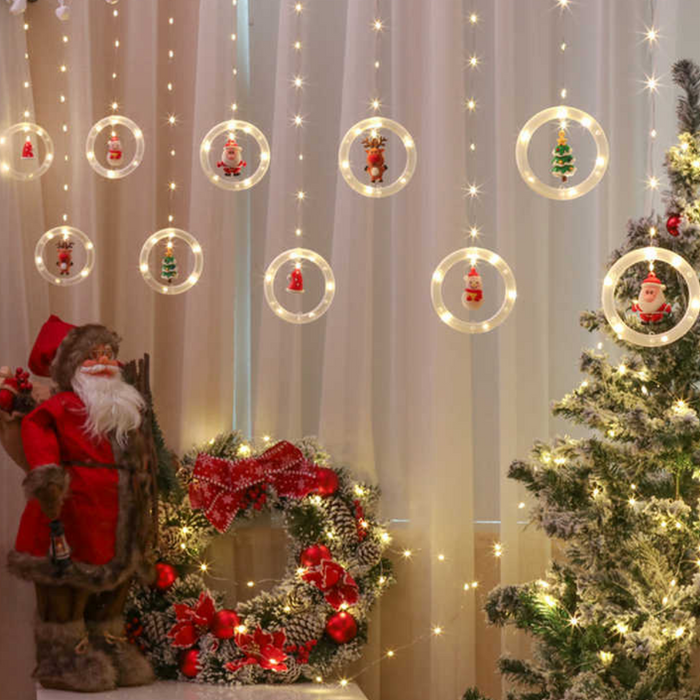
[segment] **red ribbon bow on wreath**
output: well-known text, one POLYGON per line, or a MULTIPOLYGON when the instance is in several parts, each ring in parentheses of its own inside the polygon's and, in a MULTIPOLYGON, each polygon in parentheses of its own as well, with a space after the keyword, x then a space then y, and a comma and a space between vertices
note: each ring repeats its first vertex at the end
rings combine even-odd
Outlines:
POLYGON ((318 563, 308 568, 302 575, 302 579, 313 584, 324 593, 324 598, 334 609, 339 610, 343 604, 352 605, 359 600, 359 590, 357 584, 344 567, 331 559, 327 554, 323 553, 318 563))
POLYGON ((189 488, 189 497, 192 508, 201 510, 216 530, 222 533, 226 531, 238 512, 248 506, 250 502, 248 491, 255 486, 272 487, 278 496, 299 499, 313 491, 317 481, 317 467, 305 459, 301 451, 289 442, 281 441, 257 457, 234 461, 203 454, 198 454, 193 473, 194 480, 189 488))

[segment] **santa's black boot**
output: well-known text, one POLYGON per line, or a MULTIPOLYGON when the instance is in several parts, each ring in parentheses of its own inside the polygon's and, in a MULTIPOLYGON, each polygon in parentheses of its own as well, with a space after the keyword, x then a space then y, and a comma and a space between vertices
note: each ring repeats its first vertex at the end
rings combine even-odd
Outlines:
POLYGON ((37 665, 33 675, 45 688, 83 692, 100 692, 115 689, 117 673, 109 657, 103 652, 94 648, 89 642, 84 620, 64 623, 46 622, 37 622, 35 630, 37 665))
POLYGON ((149 661, 126 637, 123 619, 120 617, 98 622, 88 622, 91 645, 109 655, 116 671, 116 682, 118 686, 136 686, 152 684, 155 680, 155 674, 149 661))

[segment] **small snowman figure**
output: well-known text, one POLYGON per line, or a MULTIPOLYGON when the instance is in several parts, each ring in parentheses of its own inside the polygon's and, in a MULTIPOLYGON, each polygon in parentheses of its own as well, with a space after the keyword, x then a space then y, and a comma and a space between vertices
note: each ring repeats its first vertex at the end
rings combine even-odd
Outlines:
POLYGON ((477 309, 483 304, 483 294, 481 277, 473 265, 468 274, 464 275, 465 287, 461 300, 464 307, 468 309, 477 309))
POLYGON ((117 167, 122 165, 123 161, 123 157, 122 146, 119 138, 114 132, 109 140, 108 144, 107 161, 110 166, 117 167))

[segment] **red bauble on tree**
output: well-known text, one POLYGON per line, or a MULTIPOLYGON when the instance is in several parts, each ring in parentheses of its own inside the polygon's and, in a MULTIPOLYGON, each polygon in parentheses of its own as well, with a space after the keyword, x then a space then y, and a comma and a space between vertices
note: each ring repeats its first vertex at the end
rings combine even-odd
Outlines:
POLYGON ((326 625, 326 631, 333 641, 339 644, 344 644, 349 642, 357 636, 357 624, 352 615, 345 611, 341 611, 328 618, 326 625))
POLYGON ((217 612, 214 616, 211 623, 210 629, 213 635, 219 639, 228 639, 233 637, 235 633, 235 628, 239 626, 240 620, 235 611, 225 609, 217 612))
POLYGON ((156 579, 153 585, 155 588, 162 592, 168 591, 178 577, 176 569, 170 564, 163 562, 159 562, 155 564, 156 574, 156 579))
POLYGON ((199 650, 195 649, 189 649, 181 653, 179 663, 180 672, 188 678, 192 678, 196 677, 200 669, 198 664, 199 660, 199 650))
POLYGON ((337 490, 339 486, 339 480, 336 472, 328 468, 319 468, 317 472, 317 479, 314 491, 321 496, 329 496, 334 494, 337 490))
POLYGON ((669 217, 667 221, 666 227, 669 234, 675 237, 679 236, 679 227, 681 223, 681 216, 674 214, 669 217))
POLYGON ((305 568, 310 568, 316 566, 318 566, 323 559, 331 560, 332 556, 330 550, 324 545, 320 544, 316 544, 310 546, 303 551, 300 556, 300 565, 305 568))

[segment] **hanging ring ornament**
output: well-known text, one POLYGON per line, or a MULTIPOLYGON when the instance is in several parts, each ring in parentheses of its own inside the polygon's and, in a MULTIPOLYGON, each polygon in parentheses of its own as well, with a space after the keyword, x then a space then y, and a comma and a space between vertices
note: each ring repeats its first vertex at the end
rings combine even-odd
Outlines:
POLYGON ((188 232, 177 228, 169 227, 153 233, 146 241, 142 247, 139 260, 139 268, 143 278, 150 287, 160 293, 170 296, 180 294, 187 291, 196 284, 202 274, 203 266, 203 254, 201 246, 195 237, 188 232), (151 272, 149 261, 152 249, 164 239, 174 240, 178 239, 188 244, 194 257, 194 264, 193 269, 184 282, 176 285, 164 284, 156 279, 151 272))
POLYGON ((127 176, 133 172, 142 162, 145 150, 145 141, 142 131, 135 122, 128 118, 120 115, 113 115, 104 118, 95 123, 89 132, 86 142, 86 156, 89 163, 95 172, 108 179, 119 179, 127 176), (97 158, 95 154, 96 139, 103 130, 118 125, 123 127, 131 132, 135 142, 135 151, 131 161, 121 168, 107 168, 97 158))
POLYGON ((286 251, 277 256, 270 264, 265 274, 264 285, 264 290, 266 301, 275 314, 285 321, 296 324, 304 324, 312 322, 321 317, 329 308, 334 298, 336 285, 334 275, 331 267, 323 257, 311 250, 300 248, 295 248, 286 251), (305 260, 317 266, 323 275, 324 281, 324 295, 316 307, 307 313, 297 313, 290 311, 281 305, 277 298, 274 288, 275 279, 281 267, 289 262, 296 263, 305 260))
POLYGON ((516 162, 522 178, 529 187, 537 193, 548 198, 558 200, 573 200, 586 194, 598 184, 606 172, 609 160, 609 145, 603 129, 593 117, 580 109, 566 106, 555 106, 542 111, 532 117, 521 130, 516 143, 516 162), (551 121, 567 122, 571 120, 578 123, 590 133, 595 143, 597 152, 594 166, 590 174, 581 183, 567 187, 555 187, 544 183, 537 177, 529 163, 528 148, 533 135, 543 125, 551 121))
POLYGON ((434 309, 442 321, 453 329, 463 333, 476 334, 488 332, 503 323, 513 309, 517 296, 515 278, 509 266, 498 254, 486 249, 474 247, 457 250, 445 257, 434 271, 431 282, 431 297, 434 309), (503 280, 505 287, 504 299, 498 311, 492 316, 484 321, 474 322, 466 321, 455 316, 449 311, 443 299, 442 288, 443 281, 451 268, 460 263, 467 263, 471 265, 480 260, 487 263, 495 268, 503 280))
POLYGON ((34 134, 42 140, 45 148, 45 152, 43 160, 40 166, 35 170, 28 172, 21 172, 12 167, 11 163, 5 160, 0 163, 0 172, 16 180, 27 181, 38 179, 48 170, 52 163, 54 158, 54 147, 52 139, 48 133, 43 127, 31 122, 21 122, 13 125, 4 131, 0 137, 0 149, 4 149, 11 144, 11 137, 18 133, 25 133, 29 139, 29 134, 34 134))
POLYGON ((407 185, 415 172, 417 161, 417 152, 414 139, 404 126, 391 119, 380 117, 373 117, 361 121, 352 126, 344 136, 339 149, 339 167, 342 175, 351 188, 362 195, 372 198, 384 198, 397 193, 407 185), (354 174, 350 157, 350 150, 355 140, 365 132, 377 132, 382 128, 395 134, 402 142, 406 151, 406 163, 403 171, 398 178, 385 187, 381 187, 361 182, 354 174))
POLYGON ((263 132, 254 125, 248 122, 240 120, 229 120, 220 123, 213 127, 206 135, 200 144, 200 163, 203 171, 210 181, 219 188, 232 191, 246 190, 257 184, 265 175, 269 167, 271 155, 269 144, 263 132), (214 170, 210 161, 210 153, 215 139, 224 134, 234 135, 237 131, 242 132, 254 139, 258 145, 260 153, 258 166, 254 173, 248 177, 241 179, 237 177, 222 177, 214 170))
POLYGON ((602 294, 602 303, 605 316, 618 338, 636 345, 648 347, 659 347, 671 344, 686 334, 695 323, 700 313, 700 283, 696 272, 686 260, 674 252, 666 248, 646 247, 631 251, 616 261, 610 269, 604 279, 602 294), (656 261, 665 262, 675 269, 683 278, 688 288, 689 300, 685 313, 679 322, 672 328, 667 331, 656 334, 641 333, 629 327, 620 316, 615 303, 615 289, 623 274, 632 266, 641 262, 654 262, 656 261))
MULTIPOLYGON (((37 243, 35 250, 35 265, 39 273, 49 282, 58 286, 71 286, 83 282, 90 274, 95 264, 95 247, 91 240, 85 233, 78 229, 70 226, 58 226, 44 233, 37 243), (63 276, 59 273, 57 276, 47 268, 44 258, 44 252, 47 245, 52 241, 58 239, 68 240, 75 239, 81 243, 85 251, 85 262, 82 268, 76 274, 63 276)), ((70 253, 68 253, 68 262, 70 262, 70 253)), ((71 270, 69 264, 67 271, 71 270)))

